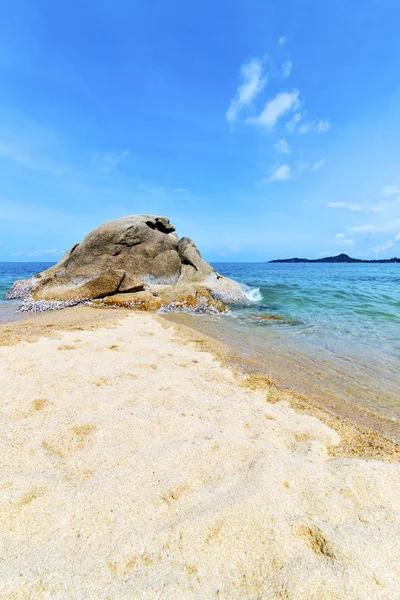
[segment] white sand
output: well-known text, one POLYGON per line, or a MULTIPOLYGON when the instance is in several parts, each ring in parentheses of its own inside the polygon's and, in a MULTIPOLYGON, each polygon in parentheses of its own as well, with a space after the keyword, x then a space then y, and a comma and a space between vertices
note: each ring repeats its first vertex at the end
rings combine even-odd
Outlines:
POLYGON ((117 328, 63 333, 34 342, 0 348, 1 473, 0 486, 0 599, 118 600, 149 599, 236 599, 345 600, 400 599, 400 466, 393 462, 329 456, 328 447, 339 442, 339 435, 314 417, 295 413, 285 401, 269 405, 266 393, 239 386, 234 374, 209 354, 176 337, 172 328, 164 328, 154 315, 134 314, 120 321, 117 328))

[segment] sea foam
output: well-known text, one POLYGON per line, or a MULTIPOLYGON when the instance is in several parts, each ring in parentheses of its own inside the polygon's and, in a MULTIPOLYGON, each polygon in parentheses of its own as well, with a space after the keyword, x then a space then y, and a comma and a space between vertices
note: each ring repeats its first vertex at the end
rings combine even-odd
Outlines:
POLYGON ((252 302, 258 302, 262 300, 262 294, 259 288, 250 288, 246 286, 244 286, 244 293, 248 300, 252 302))

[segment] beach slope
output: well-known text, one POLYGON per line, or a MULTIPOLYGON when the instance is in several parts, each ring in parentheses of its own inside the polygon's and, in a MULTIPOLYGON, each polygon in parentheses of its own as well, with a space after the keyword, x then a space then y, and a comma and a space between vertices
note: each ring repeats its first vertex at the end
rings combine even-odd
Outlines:
POLYGON ((153 599, 284 599, 289 600, 392 599, 400 598, 400 464, 389 457, 367 459, 334 452, 341 444, 340 434, 313 416, 296 412, 284 396, 268 386, 256 387, 226 367, 210 352, 199 349, 199 335, 178 330, 156 315, 78 308, 31 318, 31 322, 0 327, 0 473, 0 598, 9 600, 36 599, 112 600, 153 599))

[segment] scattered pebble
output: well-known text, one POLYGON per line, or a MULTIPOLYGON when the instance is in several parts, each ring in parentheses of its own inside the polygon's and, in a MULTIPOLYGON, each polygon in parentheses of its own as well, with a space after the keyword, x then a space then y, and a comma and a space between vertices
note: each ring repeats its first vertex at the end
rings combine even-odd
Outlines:
POLYGON ((21 303, 16 312, 21 313, 29 312, 40 313, 55 310, 59 310, 80 304, 76 301, 60 301, 38 300, 34 300, 30 297, 23 299, 21 303))

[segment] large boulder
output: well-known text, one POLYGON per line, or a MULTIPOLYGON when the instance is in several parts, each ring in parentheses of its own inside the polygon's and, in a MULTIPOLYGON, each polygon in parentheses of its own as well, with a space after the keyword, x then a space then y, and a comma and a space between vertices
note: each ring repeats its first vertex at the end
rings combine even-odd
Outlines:
POLYGON ((193 241, 186 237, 179 239, 168 218, 148 215, 132 215, 105 223, 87 235, 82 242, 73 246, 55 266, 27 280, 17 281, 9 292, 8 297, 38 301, 79 301, 107 298, 104 304, 125 306, 133 304, 127 296, 137 293, 148 300, 140 304, 156 309, 174 303, 190 305, 203 302, 206 297, 210 309, 222 311, 226 309, 223 303, 246 302, 246 297, 242 288, 239 284, 218 274, 201 256, 193 241))
MULTIPOLYGON (((82 284, 78 285, 65 281, 64 285, 60 284, 60 277, 58 280, 54 277, 48 277, 37 290, 33 291, 33 300, 64 301, 82 301, 105 297, 116 292, 125 276, 125 271, 121 270, 111 270, 82 284)), ((143 290, 143 283, 141 288, 143 290)))

